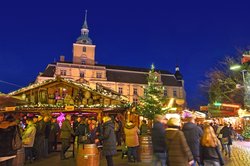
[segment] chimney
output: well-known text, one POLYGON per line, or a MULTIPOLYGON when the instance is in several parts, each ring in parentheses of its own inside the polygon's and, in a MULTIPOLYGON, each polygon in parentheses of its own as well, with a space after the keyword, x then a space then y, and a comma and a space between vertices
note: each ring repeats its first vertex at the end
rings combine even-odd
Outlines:
POLYGON ((64 62, 65 61, 65 57, 66 56, 62 55, 60 57, 60 62, 64 62))

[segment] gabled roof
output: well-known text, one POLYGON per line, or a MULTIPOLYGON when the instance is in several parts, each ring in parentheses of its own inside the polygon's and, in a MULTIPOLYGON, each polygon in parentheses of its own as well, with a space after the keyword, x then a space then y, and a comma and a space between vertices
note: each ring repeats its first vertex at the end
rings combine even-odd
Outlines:
MULTIPOLYGON (((116 82, 132 83, 141 84, 147 84, 147 78, 149 70, 149 69, 144 68, 130 67, 123 66, 105 65, 101 65, 99 64, 95 66, 102 66, 106 67, 106 71, 107 81, 116 82)), ((154 70, 157 72, 161 74, 161 82, 162 80, 164 86, 176 86, 180 87, 182 86, 182 82, 177 80, 174 74, 164 70, 154 70)), ((56 66, 55 64, 49 64, 42 75, 40 76, 47 77, 54 77, 56 66)), ((70 62, 59 62, 61 63, 65 63, 70 64, 70 62)))
POLYGON ((56 68, 57 67, 53 64, 49 64, 45 70, 41 75, 41 76, 46 77, 54 77, 55 72, 56 68))
MULTIPOLYGON (((113 82, 118 82, 131 83, 142 84, 146 84, 148 83, 147 79, 148 73, 142 73, 144 72, 138 73, 137 73, 121 71, 107 70, 106 77, 107 75, 107 80, 113 82)), ((161 75, 161 81, 162 81, 164 86, 182 86, 182 83, 176 79, 173 75, 161 75)))
POLYGON ((64 82, 64 83, 76 86, 82 89, 88 90, 89 91, 106 97, 109 98, 116 100, 118 100, 122 102, 126 102, 127 100, 128 99, 124 96, 120 95, 117 93, 113 93, 113 92, 106 89, 105 89, 104 93, 98 90, 99 89, 94 89, 92 88, 88 85, 83 83, 79 83, 75 81, 69 79, 58 77, 57 78, 49 79, 42 82, 33 84, 15 91, 14 91, 8 94, 12 96, 18 95, 27 91, 43 86, 56 82, 64 82))
MULTIPOLYGON (((147 73, 151 70, 147 68, 132 67, 124 66, 108 65, 98 64, 95 66, 104 66, 108 69, 112 69, 123 70, 130 71, 143 72, 147 72, 147 73)), ((155 71, 162 74, 172 74, 171 72, 164 70, 158 70, 156 69, 155 71)))

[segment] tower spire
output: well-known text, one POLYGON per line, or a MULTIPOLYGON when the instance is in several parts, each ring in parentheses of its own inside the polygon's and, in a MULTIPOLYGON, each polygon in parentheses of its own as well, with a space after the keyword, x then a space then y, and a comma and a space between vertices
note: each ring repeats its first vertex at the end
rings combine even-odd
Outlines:
POLYGON ((85 10, 85 17, 84 21, 83 28, 88 29, 87 20, 87 10, 85 10))
POLYGON ((88 37, 89 31, 87 23, 87 10, 85 10, 85 14, 84 21, 83 25, 81 29, 81 36, 77 38, 77 43, 82 44, 90 44, 90 45, 92 44, 92 40, 88 37))

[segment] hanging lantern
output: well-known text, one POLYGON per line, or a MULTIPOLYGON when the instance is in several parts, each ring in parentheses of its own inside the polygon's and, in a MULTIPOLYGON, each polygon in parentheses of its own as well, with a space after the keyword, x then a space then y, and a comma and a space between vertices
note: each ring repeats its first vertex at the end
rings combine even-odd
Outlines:
POLYGON ((176 104, 181 105, 183 105, 185 102, 185 100, 183 99, 176 99, 176 104))

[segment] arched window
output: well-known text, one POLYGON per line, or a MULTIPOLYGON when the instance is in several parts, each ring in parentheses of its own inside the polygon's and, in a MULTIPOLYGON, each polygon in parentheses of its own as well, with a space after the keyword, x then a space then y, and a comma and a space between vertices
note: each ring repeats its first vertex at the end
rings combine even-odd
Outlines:
POLYGON ((82 50, 84 52, 86 52, 86 47, 84 46, 82 50))

